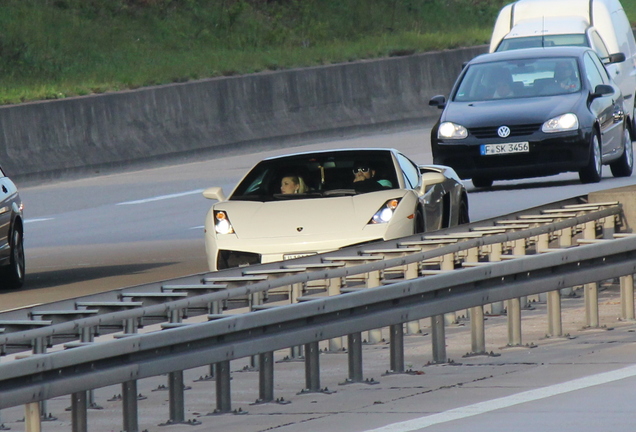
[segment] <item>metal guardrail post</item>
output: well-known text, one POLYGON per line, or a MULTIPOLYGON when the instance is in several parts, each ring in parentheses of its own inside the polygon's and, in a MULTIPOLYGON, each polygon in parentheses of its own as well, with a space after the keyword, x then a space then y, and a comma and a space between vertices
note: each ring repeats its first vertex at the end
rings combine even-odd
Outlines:
MULTIPOLYGON (((537 236, 535 246, 536 254, 541 253, 549 248, 549 244, 550 238, 548 233, 537 236)), ((540 302, 548 302, 548 293, 539 293, 538 297, 540 302)), ((548 308, 549 310, 549 305, 548 308)))
POLYGON ((305 357, 305 385, 306 387, 305 391, 310 392, 320 392, 320 374, 319 359, 320 351, 318 342, 312 342, 305 345, 306 356, 305 357))
MULTIPOLYGON (((302 292, 303 284, 292 284, 291 290, 291 294, 290 303, 298 303, 298 298, 302 296, 302 292)), ((303 346, 294 346, 290 348, 290 358, 294 359, 298 359, 303 357, 303 346)), ((252 359, 252 367, 258 367, 258 359, 252 359)))
POLYGON ((395 373, 402 373, 405 371, 404 362, 404 335, 403 324, 390 325, 390 370, 395 373))
MULTIPOLYGON (((123 419, 123 430, 127 432, 139 432, 139 428, 137 410, 137 381, 128 381, 121 384, 122 409, 123 419)), ((124 335, 137 333, 137 319, 131 318, 124 321, 124 335)))
POLYGON ((257 402, 261 403, 270 402, 274 400, 274 352, 259 353, 259 398, 257 402))
MULTIPOLYGON (((263 292, 255 292, 250 295, 250 310, 253 311, 259 306, 263 304, 263 292)), ((251 355, 250 358, 250 366, 252 370, 257 370, 259 367, 259 357, 256 355, 251 355)), ((292 294, 290 301, 294 303, 296 302, 297 296, 295 299, 292 294)), ((292 285, 292 292, 294 291, 294 287, 292 285)), ((298 285, 297 283, 293 285, 298 285)))
POLYGON ((563 336, 562 327, 561 299, 561 295, 560 290, 555 290, 547 293, 548 324, 548 332, 547 336, 552 337, 559 337, 563 336))
MULTIPOLYGON (((483 304, 479 306, 472 307, 468 310, 471 326, 471 354, 483 354, 486 352, 485 347, 485 330, 484 309, 483 304)), ((478 263, 479 257, 477 248, 469 249, 464 264, 469 267, 472 264, 478 263)))
POLYGON ((137 385, 137 381, 133 380, 122 383, 122 400, 123 422, 123 431, 130 432, 139 432, 138 423, 138 406, 137 385))
POLYGON ((612 216, 609 216, 602 219, 603 235, 602 239, 612 239, 615 232, 615 218, 612 214, 612 216))
POLYGON ((472 349, 471 354, 486 354, 485 343, 485 326, 483 306, 478 306, 476 307, 470 308, 471 332, 471 347, 472 349))
POLYGON ((38 402, 34 402, 25 405, 25 432, 41 432, 41 420, 40 405, 38 402))
MULTIPOLYGON (((445 271, 450 271, 454 270, 454 254, 448 254, 443 256, 440 265, 440 270, 445 271)), ((452 324, 457 322, 456 312, 452 312, 444 314, 444 320, 445 324, 452 324)))
MULTIPOLYGON (((38 338, 34 340, 33 350, 33 354, 45 354, 47 349, 46 344, 44 338, 38 338)), ((40 405, 40 415, 43 420, 47 420, 50 419, 54 420, 55 418, 48 414, 47 407, 47 402, 48 401, 44 400, 39 403, 40 405)))
MULTIPOLYGON (((367 273, 367 279, 366 283, 368 288, 372 288, 380 286, 380 270, 367 273)), ((368 331, 368 335, 367 342, 371 344, 375 344, 380 343, 383 341, 381 329, 374 329, 368 331)))
POLYGON ((363 382, 362 357, 362 343, 361 332, 347 335, 348 341, 348 370, 349 374, 347 382, 363 382))
POLYGON ((591 328, 599 328, 599 318, 598 295, 598 283, 589 283, 584 285, 584 291, 586 314, 585 312, 586 320, 586 327, 591 328))
MULTIPOLYGON (((512 254, 519 257, 526 255, 526 239, 518 239, 513 242, 513 247, 512 254)), ((520 308, 529 308, 529 301, 528 296, 521 296, 520 299, 520 308)))
POLYGON ((185 421, 185 409, 184 386, 183 371, 177 371, 173 372, 170 372, 168 376, 169 381, 168 385, 169 389, 169 424, 181 423, 185 421))
POLYGON ((431 318, 432 351, 433 357, 433 362, 438 364, 447 362, 446 350, 445 331, 445 320, 444 315, 437 315, 432 317, 431 318))
MULTIPOLYGON (((80 330, 81 334, 80 339, 81 342, 94 342, 94 327, 85 327, 80 330)), ((87 390, 87 406, 91 408, 98 409, 102 409, 102 407, 97 405, 95 401, 94 394, 94 390, 87 390)))
POLYGON ((633 275, 628 275, 620 278, 621 302, 621 319, 628 321, 633 321, 635 318, 634 299, 634 279, 633 275))
POLYGON ((71 398, 72 424, 72 432, 87 432, 87 416, 88 400, 86 391, 83 391, 72 394, 71 398))
POLYGON ((226 413, 231 411, 231 395, 230 378, 231 380, 230 371, 230 361, 226 360, 227 361, 222 361, 215 364, 216 388, 216 413, 226 413))
MULTIPOLYGON (((209 304, 210 306, 210 313, 214 315, 220 315, 222 312, 221 302, 220 301, 216 301, 209 304)), ((205 379, 214 379, 215 375, 215 364, 210 364, 209 367, 209 374, 207 378, 205 379)))
MULTIPOLYGON (((598 283, 594 282, 595 283, 589 283, 584 285, 584 291, 586 315, 586 327, 591 328, 595 328, 599 327, 598 291, 598 283)), ((591 240, 596 238, 596 221, 591 221, 584 224, 583 238, 587 240, 591 240)))
MULTIPOLYGON (((566 227, 568 228, 564 228, 557 233, 559 240, 559 247, 564 248, 573 246, 572 235, 573 237, 573 231, 571 227, 566 227)), ((562 296, 572 296, 574 293, 574 287, 568 287, 560 290, 562 296)))
POLYGON ((138 328, 137 323, 137 319, 133 318, 129 319, 127 319, 124 324, 124 334, 136 334, 138 328))
MULTIPOLYGON (((332 278, 327 281, 327 292, 329 296, 338 295, 341 293, 342 279, 340 278, 332 278)), ((338 352, 343 351, 343 337, 339 337, 328 340, 328 350, 331 352, 338 352)))
POLYGON ((290 358, 293 359, 301 359, 304 355, 303 350, 303 346, 292 346, 294 347, 290 347, 290 358))
MULTIPOLYGON (((181 423, 185 421, 185 408, 184 387, 183 371, 175 371, 168 374, 169 406, 169 419, 168 424, 181 423)), ((181 310, 175 309, 170 312, 170 323, 178 323, 182 322, 181 315, 181 310)))
MULTIPOLYGON (((489 262, 500 262, 501 260, 502 251, 503 247, 501 243, 497 243, 490 246, 489 258, 489 262)), ((491 314, 496 315, 500 315, 505 313, 505 309, 503 300, 498 302, 491 303, 491 314)))
MULTIPOLYGON (((541 294, 540 298, 544 297, 547 305, 548 319, 548 330, 547 337, 558 337, 562 336, 562 326, 561 303, 561 295, 560 290, 556 290, 541 294)), ((536 252, 539 253, 545 252, 549 250, 549 234, 543 234, 538 237, 536 245, 536 252)))
MULTIPOLYGON (((418 265, 419 266, 418 262, 414 262, 407 265, 404 275, 404 279, 414 279, 419 277, 418 265)), ((414 321, 410 321, 406 323, 406 334, 410 335, 417 334, 421 332, 420 321, 416 320, 414 321)))
POLYGON ((514 347, 515 346, 521 346, 522 342, 521 321, 521 306, 519 298, 515 298, 507 300, 507 313, 508 335, 508 346, 514 347))

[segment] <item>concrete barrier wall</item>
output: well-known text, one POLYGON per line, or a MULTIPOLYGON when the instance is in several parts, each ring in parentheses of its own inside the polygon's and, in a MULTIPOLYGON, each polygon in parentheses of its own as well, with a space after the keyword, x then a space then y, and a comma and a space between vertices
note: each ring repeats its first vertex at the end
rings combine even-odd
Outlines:
POLYGON ((464 62, 487 50, 486 45, 468 48, 377 60, 213 79, 154 87, 130 91, 0 107, 0 163, 10 176, 24 178, 46 175, 54 176, 66 172, 107 165, 120 165, 136 161, 245 143, 302 135, 323 134, 327 132, 416 119, 439 114, 438 110, 427 106, 432 95, 448 93, 464 62))

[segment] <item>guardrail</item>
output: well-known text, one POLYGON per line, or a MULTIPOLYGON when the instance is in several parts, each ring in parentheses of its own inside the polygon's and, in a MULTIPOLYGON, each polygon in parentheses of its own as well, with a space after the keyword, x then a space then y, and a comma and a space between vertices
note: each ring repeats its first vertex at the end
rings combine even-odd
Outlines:
POLYGON ((253 356, 260 371, 259 397, 265 401, 273 399, 273 350, 289 348, 296 357, 304 347, 307 391, 319 391, 318 342, 328 340, 330 349, 341 350, 346 335, 349 360, 349 380, 359 382, 362 378, 361 332, 368 331, 371 343, 379 327, 391 327, 390 370, 404 372, 403 331, 416 332, 419 319, 432 317, 433 361, 446 362, 444 319, 453 320, 453 312, 467 308, 470 315, 473 353, 485 352, 484 307, 501 308, 506 300, 511 345, 521 345, 521 311, 525 296, 547 293, 549 335, 560 336, 560 297, 563 289, 586 283, 587 327, 599 326, 596 281, 622 277, 623 319, 634 319, 633 278, 636 237, 620 233, 621 207, 615 203, 579 204, 568 203, 556 208, 548 208, 438 233, 420 235, 381 244, 366 245, 325 255, 201 276, 197 283, 163 283, 159 292, 154 286, 118 291, 119 302, 102 299, 76 301, 74 309, 56 309, 52 306, 30 309, 27 319, 2 319, 5 334, 0 334, 0 345, 5 353, 30 347, 36 355, 0 365, 0 409, 28 403, 31 424, 37 424, 43 412, 39 403, 53 397, 72 394, 73 430, 86 430, 87 390, 114 384, 122 384, 124 431, 137 430, 136 379, 170 373, 170 422, 183 422, 183 370, 213 363, 217 386, 217 411, 228 412, 231 408, 229 360, 253 356), (229 316, 221 313, 224 305, 237 301, 251 313, 229 316), (136 335, 137 325, 161 322, 163 331, 136 335), (198 324, 183 323, 183 316, 206 313, 210 322, 198 324), (91 343, 95 334, 122 331, 110 342, 91 343), (67 350, 46 354, 46 346, 65 340, 67 350))

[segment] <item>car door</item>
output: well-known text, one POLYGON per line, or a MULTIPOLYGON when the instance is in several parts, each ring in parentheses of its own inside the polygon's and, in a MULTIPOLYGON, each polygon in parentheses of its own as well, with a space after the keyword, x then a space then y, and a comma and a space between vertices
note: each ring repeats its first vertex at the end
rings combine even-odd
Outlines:
POLYGON ((8 238, 12 212, 13 188, 8 178, 4 174, 0 167, 0 263, 9 257, 9 247, 8 238))
MULTIPOLYGON (((438 229, 442 227, 443 219, 443 206, 444 188, 442 184, 436 184, 427 189, 425 193, 418 197, 423 214, 425 231, 430 231, 438 229)), ((420 168, 411 160, 398 152, 397 157, 404 180, 406 188, 414 191, 418 191, 421 184, 421 179, 420 168)))
POLYGON ((584 74, 590 85, 591 91, 594 91, 597 85, 611 85, 616 91, 612 94, 598 97, 593 100, 590 105, 590 109, 598 119, 601 130, 601 150, 603 155, 610 155, 618 151, 622 145, 624 113, 623 109, 622 96, 617 86, 612 82, 597 55, 587 51, 584 57, 584 74))

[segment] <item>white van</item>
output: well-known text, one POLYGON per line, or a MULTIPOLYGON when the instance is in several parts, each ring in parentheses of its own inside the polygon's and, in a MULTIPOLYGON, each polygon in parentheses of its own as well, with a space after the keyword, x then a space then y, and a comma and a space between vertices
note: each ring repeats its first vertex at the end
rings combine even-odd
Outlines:
POLYGON ((606 63, 606 67, 625 97, 625 111, 630 117, 632 128, 632 138, 636 137, 636 121, 634 113, 634 102, 636 90, 636 42, 630 24, 619 0, 519 0, 502 8, 495 23, 490 45, 490 52, 537 47, 568 45, 592 47, 606 63), (610 57, 615 61, 621 53, 625 55, 625 61, 608 65, 610 57))

